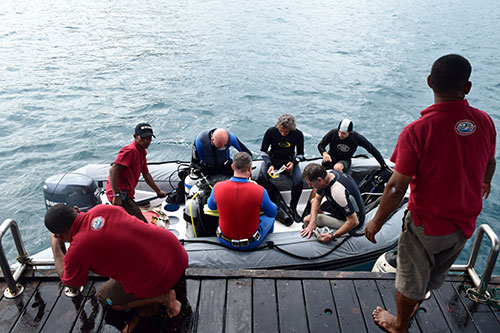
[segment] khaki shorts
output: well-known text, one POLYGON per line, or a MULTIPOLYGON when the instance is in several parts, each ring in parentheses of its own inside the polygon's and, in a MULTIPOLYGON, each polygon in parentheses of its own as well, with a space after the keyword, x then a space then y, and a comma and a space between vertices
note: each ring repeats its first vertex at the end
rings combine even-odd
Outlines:
POLYGON ((319 226, 326 226, 330 228, 337 229, 343 226, 343 224, 347 221, 341 220, 340 220, 330 215, 324 214, 318 214, 317 216, 316 225, 319 226))
POLYGON ((122 286, 120 282, 112 279, 105 282, 98 292, 97 297, 98 301, 105 307, 110 307, 114 305, 126 306, 128 304, 138 299, 132 293, 128 294, 124 291, 122 286))
MULTIPOLYGON (((101 287, 97 294, 97 298, 100 303, 105 307, 110 307, 114 305, 125 306, 133 301, 143 299, 141 298, 136 298, 133 293, 127 294, 124 290, 120 282, 112 279, 110 279, 101 287)), ((184 274, 183 274, 176 283, 172 289, 175 290, 178 300, 180 296, 186 298, 186 286, 186 278, 184 274)))
POLYGON ((461 252, 467 240, 460 230, 454 233, 443 236, 431 236, 425 235, 423 226, 415 226, 409 210, 408 209, 403 220, 403 225, 399 240, 398 249, 396 282, 395 285, 397 290, 406 297, 415 300, 423 300, 427 290, 439 288, 443 283, 448 273, 449 269, 461 252))
POLYGON ((133 199, 129 197, 128 197, 121 203, 124 208, 129 214, 138 218, 148 224, 147 220, 142 213, 142 212, 139 207, 133 199))

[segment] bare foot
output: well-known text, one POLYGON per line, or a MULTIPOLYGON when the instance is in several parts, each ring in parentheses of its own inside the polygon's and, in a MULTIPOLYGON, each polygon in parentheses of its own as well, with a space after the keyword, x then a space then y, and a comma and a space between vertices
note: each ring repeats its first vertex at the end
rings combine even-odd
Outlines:
POLYGON ((134 316, 134 318, 126 325, 122 331, 124 333, 129 333, 133 332, 133 331, 135 327, 139 321, 139 317, 138 316, 134 316))
POLYGON ((382 309, 379 305, 372 313, 373 318, 376 324, 377 324, 382 328, 388 332, 401 332, 400 327, 398 326, 396 317, 386 310, 382 309))
POLYGON ((160 296, 162 304, 168 308, 167 313, 170 318, 177 316, 180 313, 181 309, 181 303, 176 299, 176 295, 175 291, 172 289, 167 292, 167 293, 163 294, 160 296))

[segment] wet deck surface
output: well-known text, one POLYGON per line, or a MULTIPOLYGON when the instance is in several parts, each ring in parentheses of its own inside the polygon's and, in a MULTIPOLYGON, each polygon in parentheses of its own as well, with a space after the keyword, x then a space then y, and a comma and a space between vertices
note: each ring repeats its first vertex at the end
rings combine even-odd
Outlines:
MULTIPOLYGON (((164 308, 155 316, 141 319, 134 332, 357 332, 381 332, 370 317, 375 306, 380 305, 395 313, 394 275, 363 272, 268 271, 209 270, 191 269, 186 272, 186 295, 178 295, 184 302, 181 314, 172 319, 165 315, 164 308)), ((95 292, 106 280, 99 277, 92 278, 81 296, 69 298, 62 293, 59 282, 53 272, 49 274, 36 273, 33 277, 23 279, 24 293, 15 299, 0 298, 0 332, 119 332, 136 313, 132 311, 125 313, 104 310, 96 301, 95 292)), ((450 276, 441 289, 432 292, 431 298, 423 302, 411 325, 410 332, 500 332, 500 310, 487 305, 474 303, 465 296, 463 277, 450 276)), ((493 279, 493 286, 500 287, 500 276, 493 279)), ((0 277, 0 291, 6 288, 5 282, 0 277)))

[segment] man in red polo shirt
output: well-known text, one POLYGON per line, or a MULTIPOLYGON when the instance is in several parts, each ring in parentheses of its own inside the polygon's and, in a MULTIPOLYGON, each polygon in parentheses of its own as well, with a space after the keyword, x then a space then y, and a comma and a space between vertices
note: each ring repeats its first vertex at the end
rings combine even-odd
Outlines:
POLYGON ((183 275, 188 263, 188 255, 176 237, 169 231, 152 224, 143 223, 120 208, 108 205, 98 205, 84 213, 63 204, 58 204, 48 210, 45 216, 45 224, 51 233, 51 244, 56 270, 63 283, 68 286, 79 287, 87 284, 89 271, 111 279, 103 285, 98 294, 98 300, 105 306, 117 310, 140 307, 152 304, 164 304, 168 309, 168 314, 173 317, 179 313, 181 305, 177 300, 174 287, 183 275), (70 242, 71 246, 66 251, 65 242, 70 242))
POLYGON ((156 193, 161 198, 166 196, 165 192, 159 189, 148 170, 146 157, 147 153, 146 150, 149 146, 154 136, 152 128, 148 123, 141 123, 136 126, 134 136, 134 141, 130 144, 122 148, 118 154, 109 171, 109 175, 106 187, 106 194, 110 202, 114 205, 123 206, 126 211, 131 215, 135 216, 147 223, 146 219, 137 205, 134 200, 135 191, 141 172, 145 181, 156 193))
POLYGON ((495 156, 496 132, 492 119, 484 112, 470 106, 465 98, 471 88, 470 76, 471 67, 466 58, 452 53, 436 60, 427 79, 429 87, 433 90, 435 103, 421 112, 421 117, 404 128, 391 158, 396 170, 386 186, 376 216, 366 225, 365 236, 375 244, 375 236, 391 212, 396 208, 410 186, 411 192, 398 247, 396 286, 397 316, 393 315, 378 306, 373 312, 374 321, 389 332, 407 332, 410 320, 428 290, 439 288, 443 283, 450 267, 459 255, 467 240, 474 232, 477 217, 482 209, 482 197, 487 198, 496 164, 495 156))

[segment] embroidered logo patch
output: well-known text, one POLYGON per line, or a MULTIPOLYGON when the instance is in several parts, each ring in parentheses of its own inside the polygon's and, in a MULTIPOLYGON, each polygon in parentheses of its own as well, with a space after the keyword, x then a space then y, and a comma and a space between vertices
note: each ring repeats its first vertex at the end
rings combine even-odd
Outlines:
POLYGON ((105 222, 105 219, 102 217, 101 216, 94 218, 91 222, 91 226, 90 224, 91 230, 95 231, 99 231, 103 226, 105 222))
POLYGON ((476 129, 476 125, 473 121, 465 119, 467 120, 462 120, 456 123, 455 125, 455 129, 456 133, 462 136, 467 136, 475 132, 476 129))

